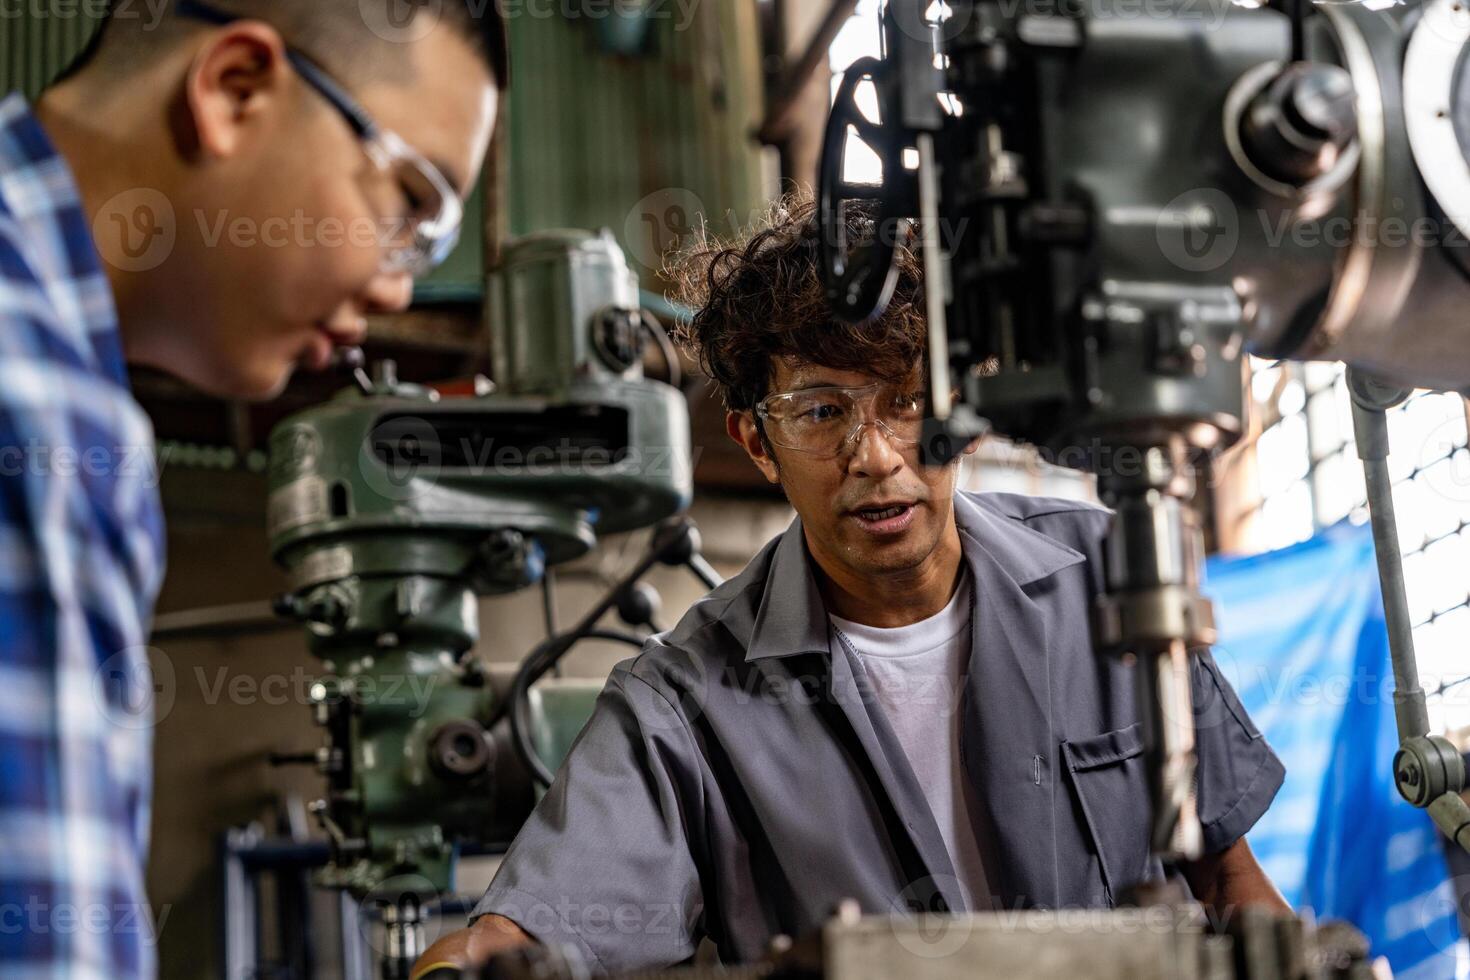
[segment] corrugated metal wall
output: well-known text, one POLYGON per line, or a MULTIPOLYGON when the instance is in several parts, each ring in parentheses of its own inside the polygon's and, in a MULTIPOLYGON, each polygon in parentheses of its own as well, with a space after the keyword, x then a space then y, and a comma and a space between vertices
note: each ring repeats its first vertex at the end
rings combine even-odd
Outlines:
POLYGON ((754 0, 697 0, 693 4, 655 3, 647 54, 633 57, 603 54, 598 45, 596 20, 522 16, 511 24, 515 71, 511 116, 510 225, 513 233, 558 226, 611 227, 644 273, 656 257, 695 216, 690 211, 701 206, 715 228, 727 231, 731 214, 742 222, 765 201, 760 151, 751 135, 763 111, 757 14, 754 0))
POLYGON ((95 3, 43 3, 0 3, 0 92, 19 90, 31 98, 82 49, 99 21, 90 12, 99 6, 95 3), (34 16, 39 11, 46 12, 47 16, 34 16))

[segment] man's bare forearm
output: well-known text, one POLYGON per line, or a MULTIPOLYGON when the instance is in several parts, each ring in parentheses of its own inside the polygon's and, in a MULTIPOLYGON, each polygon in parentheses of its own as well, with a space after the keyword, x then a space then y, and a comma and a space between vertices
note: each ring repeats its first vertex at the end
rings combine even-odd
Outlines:
POLYGON ((430 946, 415 965, 412 975, 415 979, 426 975, 436 968, 448 967, 461 968, 481 965, 497 954, 522 946, 532 944, 535 940, 510 919, 491 914, 483 916, 468 928, 457 931, 443 937, 430 946))
POLYGON ((1281 913, 1291 914, 1291 908, 1256 860, 1247 842, 1242 838, 1224 851, 1183 865, 1182 870, 1196 899, 1210 911, 1217 921, 1225 922, 1234 910, 1244 906, 1262 906, 1281 913))

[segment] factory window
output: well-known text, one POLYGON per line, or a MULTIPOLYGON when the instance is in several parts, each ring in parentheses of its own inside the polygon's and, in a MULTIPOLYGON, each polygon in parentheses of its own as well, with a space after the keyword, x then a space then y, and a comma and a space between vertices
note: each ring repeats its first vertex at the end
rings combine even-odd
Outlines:
MULTIPOLYGON (((834 101, 844 73, 850 64, 863 57, 880 57, 882 53, 880 22, 880 0, 859 0, 854 13, 835 38, 829 50, 829 62, 833 71, 831 97, 834 101)), ((849 139, 844 163, 847 180, 878 183, 882 169, 878 156, 859 139, 849 139)), ((856 97, 865 115, 874 120, 879 118, 876 94, 870 82, 857 89, 856 97)))
MULTIPOLYGON (((1470 665, 1463 640, 1470 631, 1470 452, 1467 446, 1467 401, 1455 394, 1419 392, 1389 414, 1396 512, 1421 683, 1430 696, 1431 724, 1438 730, 1470 727, 1470 665)), ((1254 417, 1243 445, 1222 458, 1221 482, 1236 478, 1245 484, 1243 504, 1221 515, 1224 537, 1236 550, 1262 551, 1291 545, 1340 520, 1367 521, 1363 476, 1354 441, 1350 400, 1342 365, 1327 363, 1279 363, 1252 358, 1249 396, 1254 417), (1255 471, 1232 474, 1236 467, 1255 471)))

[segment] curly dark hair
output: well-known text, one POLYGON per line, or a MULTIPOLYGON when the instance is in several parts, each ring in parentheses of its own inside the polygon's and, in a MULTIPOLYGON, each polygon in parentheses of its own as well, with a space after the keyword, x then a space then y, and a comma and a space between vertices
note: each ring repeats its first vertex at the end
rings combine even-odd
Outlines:
MULTIPOLYGON (((861 327, 844 323, 832 317, 820 275, 816 205, 808 195, 794 195, 777 202, 753 231, 726 241, 702 235, 692 248, 675 257, 664 269, 677 300, 695 311, 690 322, 680 325, 675 337, 713 382, 728 410, 750 410, 768 395, 777 358, 788 356, 840 370, 860 370, 897 383, 910 376, 926 347, 922 271, 909 234, 900 235, 896 249, 900 273, 893 298, 883 316, 861 327)), ((849 241, 873 234, 873 221, 856 208, 848 207, 849 241)))

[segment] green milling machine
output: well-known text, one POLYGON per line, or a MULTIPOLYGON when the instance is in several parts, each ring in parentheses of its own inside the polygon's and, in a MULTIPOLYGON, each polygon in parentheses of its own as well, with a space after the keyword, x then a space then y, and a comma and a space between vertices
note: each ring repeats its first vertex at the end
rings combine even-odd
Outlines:
POLYGON ((546 569, 590 552, 599 536, 659 525, 687 508, 693 491, 688 407, 678 388, 643 377, 643 348, 649 329, 635 279, 612 235, 557 230, 512 241, 490 279, 487 302, 496 376, 494 386, 480 379, 472 396, 452 397, 398 379, 390 361, 379 365, 372 378, 357 364, 356 386, 281 423, 271 434, 268 522, 271 553, 289 577, 277 611, 302 622, 324 673, 312 685, 313 711, 326 736, 313 761, 328 781, 326 796, 311 806, 331 841, 331 860, 314 879, 378 909, 384 928, 382 976, 404 978, 423 945, 422 904, 451 892, 460 847, 500 845, 512 838, 538 796, 510 718, 529 721, 540 759, 552 760, 588 718, 595 690, 526 698, 529 684, 579 637, 597 634, 596 617, 643 595, 633 579, 657 562, 688 565, 712 583, 688 519, 664 524, 650 559, 545 658, 519 676, 525 714, 512 712, 511 689, 472 652, 480 635, 478 598, 521 590, 541 581, 546 569))

